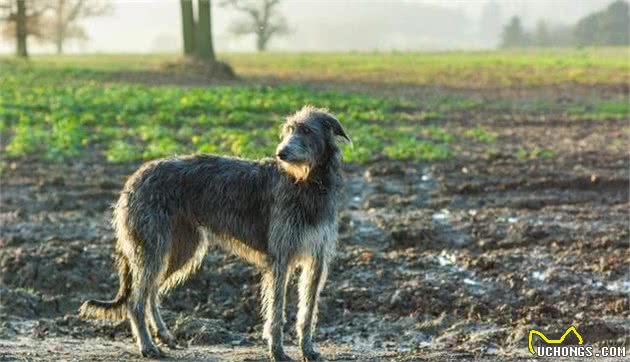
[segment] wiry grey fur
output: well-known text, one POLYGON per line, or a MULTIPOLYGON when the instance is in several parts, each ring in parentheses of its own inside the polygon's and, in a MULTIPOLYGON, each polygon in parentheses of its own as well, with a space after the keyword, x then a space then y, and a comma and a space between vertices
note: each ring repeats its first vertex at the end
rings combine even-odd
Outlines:
POLYGON ((186 279, 197 269, 209 245, 216 244, 258 266, 262 271, 262 285, 263 315, 265 319, 264 337, 268 340, 270 360, 290 360, 283 350, 282 337, 284 302, 288 277, 294 267, 301 266, 302 272, 299 282, 299 306, 297 328, 303 360, 317 360, 319 355, 313 348, 311 336, 317 319, 317 299, 326 279, 328 265, 334 253, 337 234, 336 209, 342 187, 340 151, 336 143, 337 135, 350 141, 338 120, 325 110, 306 107, 287 119, 282 129, 282 141, 278 146, 275 157, 254 161, 210 155, 198 155, 159 160, 146 163, 128 179, 114 210, 113 224, 117 234, 116 257, 121 288, 113 301, 86 301, 81 308, 81 317, 88 318, 129 319, 142 356, 158 357, 163 354, 149 335, 147 323, 158 339, 170 347, 176 347, 176 341, 161 318, 158 306, 159 296, 186 279))

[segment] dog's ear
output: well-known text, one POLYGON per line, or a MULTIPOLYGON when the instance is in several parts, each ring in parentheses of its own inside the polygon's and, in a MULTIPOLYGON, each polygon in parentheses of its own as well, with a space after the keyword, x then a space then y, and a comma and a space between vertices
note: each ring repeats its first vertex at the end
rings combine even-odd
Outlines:
POLYGON ((327 115, 325 123, 331 130, 335 136, 338 136, 344 139, 351 145, 352 145, 352 141, 344 129, 339 120, 331 115, 327 115))

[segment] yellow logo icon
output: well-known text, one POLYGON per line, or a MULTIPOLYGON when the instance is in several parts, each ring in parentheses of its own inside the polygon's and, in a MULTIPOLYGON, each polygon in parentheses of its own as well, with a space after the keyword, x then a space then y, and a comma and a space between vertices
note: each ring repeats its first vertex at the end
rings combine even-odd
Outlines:
POLYGON ((533 329, 529 330, 528 340, 528 344, 529 350, 533 355, 536 355, 532 342, 533 342, 533 336, 537 335, 542 338, 543 341, 548 344, 561 344, 570 333, 572 333, 577 337, 579 346, 583 344, 583 339, 582 337, 574 326, 570 326, 559 339, 550 339, 545 336, 542 332, 533 329))

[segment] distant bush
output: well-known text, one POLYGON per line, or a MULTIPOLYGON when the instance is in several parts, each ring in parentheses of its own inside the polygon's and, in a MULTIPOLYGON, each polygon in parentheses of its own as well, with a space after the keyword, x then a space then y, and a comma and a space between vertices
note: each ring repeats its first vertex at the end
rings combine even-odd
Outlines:
POLYGON ((533 31, 527 31, 522 25, 521 19, 517 16, 512 17, 509 23, 505 25, 501 34, 501 47, 505 48, 522 47, 532 47, 571 46, 575 45, 582 46, 591 46, 630 45, 630 7, 624 0, 617 0, 609 5, 606 9, 593 13, 579 20, 575 26, 569 26, 550 24, 541 18, 533 31))
POLYGON ((596 12, 581 19, 575 26, 574 33, 575 40, 578 45, 630 45, 630 36, 629 32, 630 26, 630 7, 624 0, 619 0, 612 3, 603 11, 596 12))
POLYGON ((517 16, 513 16, 508 24, 505 26, 501 35, 501 46, 505 48, 514 47, 523 47, 529 45, 528 36, 522 26, 520 18, 517 16))

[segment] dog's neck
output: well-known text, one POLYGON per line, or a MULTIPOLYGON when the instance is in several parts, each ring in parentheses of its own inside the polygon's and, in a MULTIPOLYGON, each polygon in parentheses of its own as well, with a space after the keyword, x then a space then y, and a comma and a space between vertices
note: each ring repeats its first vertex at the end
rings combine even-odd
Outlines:
POLYGON ((305 182, 309 184, 315 185, 322 191, 336 191, 341 185, 341 168, 340 151, 336 151, 331 153, 324 159, 313 167, 310 172, 308 178, 305 182))

